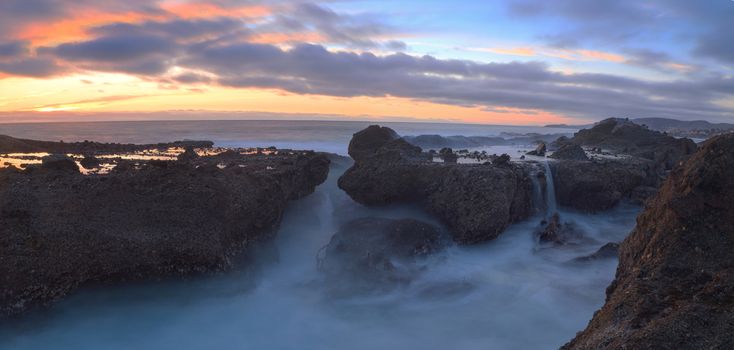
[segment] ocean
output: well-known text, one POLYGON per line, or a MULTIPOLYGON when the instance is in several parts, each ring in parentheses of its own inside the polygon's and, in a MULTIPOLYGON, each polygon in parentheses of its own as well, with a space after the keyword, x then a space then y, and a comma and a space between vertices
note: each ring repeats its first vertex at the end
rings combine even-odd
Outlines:
MULTIPOLYGON (((586 238, 576 244, 557 247, 540 246, 535 236, 542 214, 511 226, 496 240, 472 246, 453 246, 424 260, 422 272, 407 286, 374 295, 358 295, 334 298, 326 292, 325 282, 316 265, 316 256, 343 222, 361 217, 415 218, 441 225, 432 217, 413 205, 369 208, 354 202, 335 184, 345 167, 334 167, 327 181, 311 195, 289 205, 274 243, 250 248, 234 271, 182 281, 153 281, 124 286, 84 288, 46 310, 33 312, 19 320, 0 324, 0 349, 327 349, 556 349, 585 327, 592 314, 604 303, 604 290, 614 277, 617 260, 600 260, 579 264, 570 262, 573 258, 589 254, 608 242, 619 242, 632 230, 639 207, 625 204, 602 214, 586 214, 560 209, 563 220, 573 222, 586 238)), ((0 125, 0 135, 47 140, 149 143, 189 139, 207 139, 219 146, 298 148, 345 154, 350 136, 372 122, 299 121, 169 121, 161 122, 50 123, 0 125)), ((480 136, 537 133, 571 133, 568 129, 528 127, 408 123, 383 123, 403 135, 426 134, 480 136)))

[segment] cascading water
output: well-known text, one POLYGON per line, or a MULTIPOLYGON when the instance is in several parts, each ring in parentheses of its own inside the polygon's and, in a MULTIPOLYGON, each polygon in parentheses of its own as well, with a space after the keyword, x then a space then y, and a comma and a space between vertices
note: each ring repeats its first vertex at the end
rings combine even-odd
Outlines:
POLYGON ((546 185, 546 193, 545 197, 546 201, 546 217, 550 217, 557 212, 557 205, 555 191, 554 186, 554 182, 552 173, 547 156, 546 156, 544 161, 546 185))

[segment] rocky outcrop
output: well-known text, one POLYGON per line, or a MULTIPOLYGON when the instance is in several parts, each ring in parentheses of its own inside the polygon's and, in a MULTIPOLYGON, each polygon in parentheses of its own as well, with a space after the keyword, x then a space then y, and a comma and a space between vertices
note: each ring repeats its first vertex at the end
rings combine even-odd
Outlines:
POLYGON ((589 159, 582 147, 576 144, 569 143, 561 145, 555 152, 549 156, 549 158, 561 160, 576 160, 585 161, 589 159))
POLYGON ((699 151, 671 174, 655 197, 648 201, 646 209, 638 218, 636 227, 620 246, 620 261, 615 279, 607 290, 606 304, 594 315, 587 328, 563 348, 570 349, 725 349, 734 344, 734 200, 734 133, 716 137, 706 142, 699 151))
POLYGON ((618 258, 619 243, 609 242, 602 246, 595 252, 589 255, 575 258, 571 261, 576 262, 587 262, 604 259, 618 258))
POLYGON ((150 144, 130 144, 106 143, 86 141, 80 142, 63 142, 43 141, 15 138, 5 135, 0 135, 0 153, 21 153, 44 152, 62 154, 72 153, 85 154, 94 154, 98 152, 107 153, 131 152, 154 149, 164 149, 174 147, 184 148, 184 147, 207 148, 214 146, 212 141, 179 141, 166 143, 150 144))
POLYGON ((325 155, 312 152, 283 151, 268 155, 256 154, 245 155, 233 151, 214 156, 199 157, 184 161, 122 161, 107 175, 82 175, 73 161, 65 157, 49 156, 39 165, 30 165, 23 171, 11 167, 0 170, 0 317, 18 313, 37 305, 43 305, 62 297, 85 283, 110 282, 163 277, 226 269, 232 265, 232 257, 250 243, 271 237, 279 222, 287 202, 309 194, 326 178, 329 162, 325 155))
POLYGON ((632 160, 619 161, 615 160, 587 161, 564 160, 552 162, 550 166, 552 170, 557 200, 560 205, 586 212, 596 212, 609 209, 615 206, 624 198, 629 198, 638 188, 648 185, 654 185, 658 180, 656 175, 647 173, 644 161, 637 162, 632 160))
POLYGON ((437 228, 429 224, 412 219, 360 218, 344 224, 324 248, 319 260, 319 270, 324 273, 329 291, 334 295, 351 295, 357 293, 368 293, 390 289, 409 283, 419 273, 418 267, 414 265, 416 259, 438 251, 444 248, 446 241, 437 228))
POLYGON ((541 156, 541 157, 546 155, 546 144, 542 142, 538 144, 535 150, 527 152, 526 155, 541 156))
POLYGON ((624 198, 628 198, 635 202, 644 202, 660 185, 673 167, 686 159, 696 150, 697 146, 690 139, 677 139, 622 119, 611 118, 600 122, 592 128, 581 130, 570 140, 558 140, 559 149, 550 157, 559 160, 551 164, 559 204, 565 206, 588 212, 594 212, 611 208, 624 198), (606 150, 607 155, 589 160, 580 146, 606 150))
POLYGON ((685 138, 676 138, 644 127, 626 119, 610 118, 597 123, 594 127, 578 131, 572 139, 573 143, 583 146, 600 148, 653 161, 655 167, 662 171, 671 169, 697 150, 697 146, 692 140, 685 138))
POLYGON ((398 203, 417 203, 446 223, 454 240, 459 243, 468 244, 494 239, 511 223, 524 219, 532 213, 532 184, 528 174, 521 166, 510 162, 498 161, 494 164, 453 164, 432 162, 427 153, 399 138, 387 138, 380 135, 393 135, 394 131, 384 127, 372 126, 355 134, 350 145, 350 154, 356 162, 339 180, 339 187, 344 190, 357 202, 371 206, 398 203), (375 139, 365 140, 370 135, 375 135, 375 139))

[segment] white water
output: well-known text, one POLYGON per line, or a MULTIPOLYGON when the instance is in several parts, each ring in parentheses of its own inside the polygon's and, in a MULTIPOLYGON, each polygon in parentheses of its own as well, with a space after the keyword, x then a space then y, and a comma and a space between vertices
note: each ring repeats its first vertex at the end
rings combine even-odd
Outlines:
MULTIPOLYGON (((453 247, 424 261, 426 269, 410 286, 380 295, 335 299, 327 297, 323 280, 316 268, 316 254, 327 243, 340 224, 354 218, 367 216, 412 217, 436 223, 416 208, 398 207, 368 209, 355 203, 336 187, 339 169, 312 195, 289 206, 273 247, 254 247, 239 269, 218 276, 175 282, 144 283, 136 286, 88 289, 75 293, 46 312, 32 313, 18 322, 0 324, 0 349, 95 349, 299 349, 552 349, 562 345, 580 331, 603 302, 605 289, 614 276, 616 260, 602 260, 581 264, 567 263, 574 257, 590 254, 607 242, 622 240, 633 227, 638 208, 624 206, 600 215, 585 215, 561 210, 562 219, 574 222, 585 237, 581 244, 558 247, 544 247, 537 244, 534 234, 542 214, 510 227, 495 241, 470 247, 453 247)), ((95 137, 76 135, 82 139, 95 137)))
POLYGON ((545 169, 546 189, 546 209, 547 207, 546 217, 550 217, 557 212, 557 203, 554 185, 553 175, 549 163, 549 161, 546 154, 543 164, 545 169))
POLYGON ((322 279, 316 269, 315 255, 341 223, 351 218, 369 215, 428 218, 416 210, 395 207, 371 211, 356 204, 335 187, 336 173, 315 194, 290 206, 275 244, 279 258, 256 256, 258 269, 242 269, 219 276, 183 282, 149 283, 137 286, 88 290, 76 294, 45 313, 31 315, 20 323, 7 325, 0 332, 0 349, 396 349, 545 349, 558 347, 583 328, 592 314, 603 302, 605 288, 613 277, 616 262, 611 260, 578 265, 566 263, 570 258, 591 253, 606 241, 620 241, 633 226, 636 208, 621 208, 601 217, 564 213, 564 218, 574 220, 592 244, 559 248, 538 248, 533 236, 539 217, 513 226, 496 241, 472 247, 454 247, 426 260, 427 270, 408 287, 383 295, 332 300, 325 296, 322 279))

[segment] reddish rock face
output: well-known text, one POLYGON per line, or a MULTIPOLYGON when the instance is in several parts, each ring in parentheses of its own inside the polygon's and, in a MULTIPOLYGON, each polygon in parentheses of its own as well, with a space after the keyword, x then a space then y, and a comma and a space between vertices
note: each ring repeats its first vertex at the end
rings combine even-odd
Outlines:
POLYGON ((665 182, 657 195, 647 203, 647 207, 639 217, 637 227, 620 246, 620 262, 614 282, 608 287, 606 304, 596 313, 585 330, 563 347, 567 349, 729 349, 734 343, 734 133, 716 137, 706 142, 703 147, 681 166, 677 168, 665 182))

